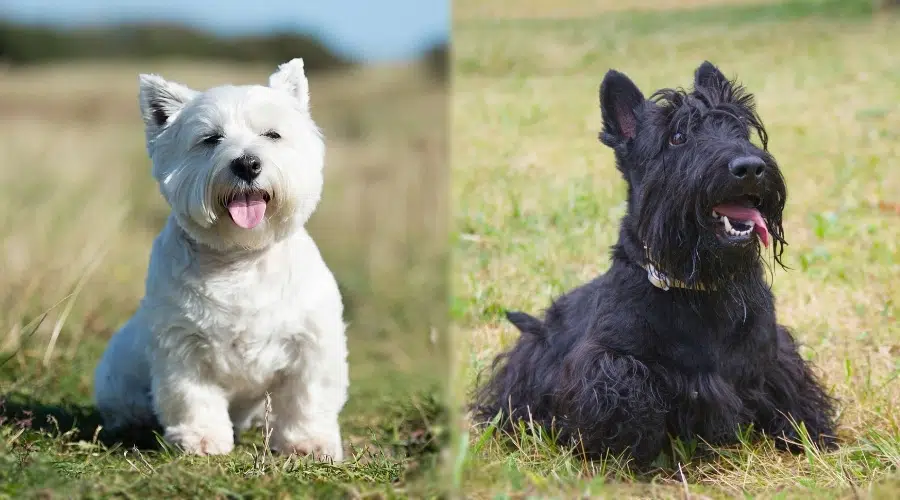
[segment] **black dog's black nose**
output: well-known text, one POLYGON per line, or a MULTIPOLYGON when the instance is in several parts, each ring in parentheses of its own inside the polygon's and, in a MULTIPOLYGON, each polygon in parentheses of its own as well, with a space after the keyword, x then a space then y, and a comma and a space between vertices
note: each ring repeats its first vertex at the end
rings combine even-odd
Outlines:
POLYGON ((260 157, 253 155, 242 155, 231 162, 230 167, 232 172, 238 177, 248 182, 252 182, 260 174, 262 167, 260 157))
POLYGON ((759 178, 763 173, 766 166, 764 161, 759 156, 743 156, 731 160, 728 165, 728 169, 733 176, 738 179, 744 179, 747 175, 752 175, 759 178))

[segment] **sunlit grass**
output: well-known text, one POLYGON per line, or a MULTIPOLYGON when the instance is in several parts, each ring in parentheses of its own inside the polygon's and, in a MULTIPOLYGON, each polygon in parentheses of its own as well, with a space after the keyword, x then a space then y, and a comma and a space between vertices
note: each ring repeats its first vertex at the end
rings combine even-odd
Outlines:
POLYGON ((438 445, 446 432, 444 397, 446 373, 446 236, 447 232, 446 89, 416 65, 360 69, 345 73, 310 77, 313 115, 325 131, 327 143, 326 191, 309 227, 345 293, 350 350, 351 396, 342 417, 348 463, 338 466, 269 455, 260 432, 251 432, 231 456, 207 459, 182 456, 151 446, 140 451, 102 441, 96 413, 90 405, 93 370, 108 337, 134 311, 142 294, 151 241, 161 228, 168 211, 150 174, 137 98, 137 73, 156 72, 199 89, 223 83, 263 83, 274 68, 158 62, 132 65, 82 64, 4 71, 0 83, 0 191, 4 206, 0 214, 0 497, 19 497, 45 487, 57 493, 165 497, 252 495, 353 494, 374 491, 420 495, 433 490, 438 445))
MULTIPOLYGON (((715 6, 707 10, 630 14, 590 12, 576 19, 504 20, 504 10, 489 13, 469 1, 456 9, 452 157, 455 244, 453 313, 458 340, 455 395, 465 398, 477 372, 518 335, 500 314, 506 307, 538 313, 556 296, 604 271, 624 208, 624 184, 614 167, 612 152, 596 140, 600 125, 598 86, 607 68, 625 71, 647 94, 663 86, 691 85, 693 70, 706 58, 741 80, 755 94, 770 137, 769 145, 788 181, 786 270, 774 273, 779 320, 793 329, 831 392, 840 398, 840 449, 794 456, 776 452, 769 442, 748 441, 700 460, 683 450, 681 463, 663 464, 651 475, 634 476, 626 463, 585 463, 545 441, 523 433, 512 439, 488 437, 477 427, 455 445, 465 453, 456 457, 456 481, 469 487, 472 498, 487 498, 496 493, 578 495, 683 497, 685 491, 718 498, 749 495, 790 497, 898 494, 896 474, 900 437, 900 383, 898 307, 900 295, 900 179, 900 61, 897 15, 868 15, 860 2, 820 2, 816 9, 799 4, 745 7, 715 6)), ((518 7, 508 6, 509 18, 530 10, 532 3, 526 2, 518 7)))

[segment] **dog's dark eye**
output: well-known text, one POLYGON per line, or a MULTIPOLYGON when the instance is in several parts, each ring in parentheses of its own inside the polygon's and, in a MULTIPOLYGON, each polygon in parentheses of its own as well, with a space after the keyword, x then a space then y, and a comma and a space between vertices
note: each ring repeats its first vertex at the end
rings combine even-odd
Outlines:
POLYGON ((680 132, 675 132, 670 136, 669 140, 669 144, 673 146, 677 146, 683 144, 686 140, 684 135, 680 132))
POLYGON ((207 145, 215 145, 219 143, 223 138, 223 136, 219 134, 215 134, 208 136, 203 139, 202 142, 207 145))
POLYGON ((277 140, 281 138, 281 136, 278 132, 274 131, 268 131, 262 135, 266 137, 273 140, 277 140))

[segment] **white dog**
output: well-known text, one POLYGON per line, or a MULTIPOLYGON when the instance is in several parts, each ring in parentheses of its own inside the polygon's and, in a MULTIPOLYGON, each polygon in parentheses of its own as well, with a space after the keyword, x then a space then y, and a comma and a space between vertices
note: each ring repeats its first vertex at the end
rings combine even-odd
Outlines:
POLYGON ((95 400, 108 429, 160 423, 166 439, 192 454, 224 454, 233 450, 235 434, 260 418, 267 392, 271 396, 272 449, 285 453, 312 454, 341 461, 342 449, 338 416, 346 400, 348 373, 343 305, 336 282, 304 226, 318 204, 323 186, 324 142, 309 110, 308 85, 301 58, 281 65, 265 86, 220 86, 201 93, 154 75, 140 75, 140 101, 153 175, 172 210, 164 229, 153 244, 144 298, 135 314, 111 340, 95 373, 95 400))

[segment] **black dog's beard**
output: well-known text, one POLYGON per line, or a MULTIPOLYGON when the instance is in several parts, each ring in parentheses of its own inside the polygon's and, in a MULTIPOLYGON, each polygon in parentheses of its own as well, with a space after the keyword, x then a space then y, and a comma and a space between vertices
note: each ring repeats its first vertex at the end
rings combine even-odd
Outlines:
MULTIPOLYGON (((700 192, 684 189, 673 192, 669 187, 675 184, 664 178, 644 182, 635 207, 637 236, 645 252, 643 264, 651 263, 669 278, 680 280, 688 286, 723 292, 741 306, 751 308, 764 298, 767 288, 764 270, 769 263, 763 246, 756 236, 747 244, 736 246, 721 242, 716 234, 722 229, 716 227, 712 214, 713 203, 707 193, 716 191, 701 186, 700 192)), ((759 209, 765 218, 771 241, 770 248, 774 262, 781 264, 780 257, 784 243, 781 216, 784 194, 775 188, 762 195, 759 209)))

